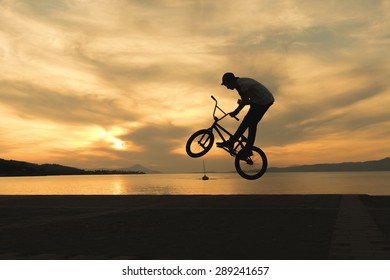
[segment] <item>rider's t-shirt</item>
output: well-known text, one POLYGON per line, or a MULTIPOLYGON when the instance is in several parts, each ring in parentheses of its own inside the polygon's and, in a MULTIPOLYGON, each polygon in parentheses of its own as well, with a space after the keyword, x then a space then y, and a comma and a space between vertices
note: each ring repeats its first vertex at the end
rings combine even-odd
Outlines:
POLYGON ((237 81, 239 88, 237 89, 240 95, 244 100, 248 100, 249 99, 251 103, 257 104, 260 105, 270 105, 274 102, 274 98, 272 94, 264 85, 253 79, 249 78, 238 78, 237 81))

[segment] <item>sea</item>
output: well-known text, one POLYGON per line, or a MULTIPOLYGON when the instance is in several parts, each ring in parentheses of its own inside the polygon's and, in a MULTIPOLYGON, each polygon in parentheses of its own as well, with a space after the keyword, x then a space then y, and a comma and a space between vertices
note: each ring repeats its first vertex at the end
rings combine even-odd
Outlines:
POLYGON ((274 195, 285 194, 349 194, 390 195, 390 172, 268 172, 263 177, 252 181, 241 178, 237 173, 214 173, 208 174, 209 180, 202 180, 203 174, 161 174, 117 175, 80 175, 25 177, 0 177, 0 195, 245 195, 268 194, 274 195))

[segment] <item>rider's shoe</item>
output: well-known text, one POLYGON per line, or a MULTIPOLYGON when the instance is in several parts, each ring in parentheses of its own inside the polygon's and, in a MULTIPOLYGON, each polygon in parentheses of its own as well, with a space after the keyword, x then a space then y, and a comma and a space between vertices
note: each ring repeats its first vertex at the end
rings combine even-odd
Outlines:
POLYGON ((227 148, 229 150, 233 150, 234 143, 232 141, 228 140, 222 142, 218 142, 216 143, 217 147, 222 148, 227 148))

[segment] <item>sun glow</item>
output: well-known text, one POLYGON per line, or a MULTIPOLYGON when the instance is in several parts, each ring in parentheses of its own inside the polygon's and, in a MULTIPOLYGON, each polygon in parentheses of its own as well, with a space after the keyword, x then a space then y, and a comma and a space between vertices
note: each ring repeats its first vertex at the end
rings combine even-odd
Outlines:
POLYGON ((98 133, 100 137, 102 137, 104 141, 110 143, 112 148, 119 150, 126 150, 126 146, 125 142, 112 135, 112 134, 106 131, 101 131, 98 133))
POLYGON ((125 146, 124 142, 121 141, 117 139, 114 139, 113 147, 116 149, 121 150, 125 150, 125 146))

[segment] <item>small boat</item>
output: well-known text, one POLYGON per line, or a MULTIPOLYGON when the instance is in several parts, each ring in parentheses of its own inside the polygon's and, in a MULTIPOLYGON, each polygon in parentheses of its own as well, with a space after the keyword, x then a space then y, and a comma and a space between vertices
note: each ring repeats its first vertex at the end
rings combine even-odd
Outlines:
POLYGON ((205 167, 204 159, 203 162, 204 176, 203 175, 202 180, 209 180, 209 178, 206 174, 205 167))

